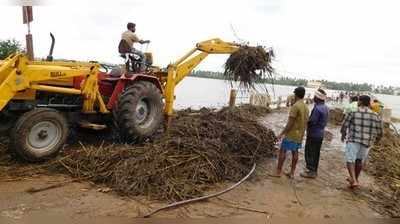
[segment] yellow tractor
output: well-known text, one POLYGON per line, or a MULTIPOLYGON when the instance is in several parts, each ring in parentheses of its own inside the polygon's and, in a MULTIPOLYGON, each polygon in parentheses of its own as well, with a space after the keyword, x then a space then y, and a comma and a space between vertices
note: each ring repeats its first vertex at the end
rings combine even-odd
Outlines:
MULTIPOLYGON (((0 63, 0 132, 10 134, 10 149, 14 154, 27 161, 41 161, 55 156, 66 142, 71 124, 94 129, 103 128, 111 124, 115 125, 121 136, 127 141, 140 141, 153 135, 160 127, 164 120, 169 124, 173 114, 174 92, 175 86, 184 78, 209 54, 231 54, 241 47, 235 43, 225 42, 219 39, 211 39, 199 43, 184 56, 164 69, 149 65, 144 72, 135 72, 135 55, 122 55, 126 60, 126 69, 110 68, 95 62, 53 61, 52 56, 52 48, 46 60, 40 61, 30 61, 25 55, 20 53, 12 54, 0 63)), ((149 52, 146 57, 151 58, 149 52)))

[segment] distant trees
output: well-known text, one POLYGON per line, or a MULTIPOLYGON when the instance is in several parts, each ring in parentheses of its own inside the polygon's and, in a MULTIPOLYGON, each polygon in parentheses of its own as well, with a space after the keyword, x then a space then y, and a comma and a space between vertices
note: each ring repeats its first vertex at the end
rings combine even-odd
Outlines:
MULTIPOLYGON (((382 86, 377 86, 374 90, 375 94, 376 93, 391 95, 395 95, 396 93, 396 88, 391 86, 388 87, 384 86, 380 85, 382 86)), ((399 95, 399 93, 396 94, 399 95)))
POLYGON ((22 51, 21 43, 14 39, 10 39, 6 40, 0 40, 0 60, 2 60, 9 56, 9 55, 18 51, 22 51))
POLYGON ((371 84, 365 83, 360 84, 356 83, 338 82, 329 81, 325 80, 321 80, 322 84, 328 89, 337 90, 351 91, 358 92, 371 92, 373 91, 373 87, 371 84))
POLYGON ((218 72, 208 71, 196 70, 198 71, 194 71, 189 75, 192 76, 205 78, 220 79, 224 79, 223 74, 222 72, 218 72))
MULTIPOLYGON (((285 77, 271 78, 268 77, 259 81, 261 83, 269 83, 283 85, 289 85, 306 86, 307 84, 307 80, 305 79, 301 79, 285 77)), ((198 71, 194 71, 189 75, 191 76, 204 78, 221 79, 225 79, 222 72, 216 72, 208 71, 196 70, 198 71)))
POLYGON ((308 80, 304 79, 295 78, 283 77, 278 77, 273 79, 269 78, 264 80, 267 84, 268 83, 283 85, 302 86, 307 86, 308 80))

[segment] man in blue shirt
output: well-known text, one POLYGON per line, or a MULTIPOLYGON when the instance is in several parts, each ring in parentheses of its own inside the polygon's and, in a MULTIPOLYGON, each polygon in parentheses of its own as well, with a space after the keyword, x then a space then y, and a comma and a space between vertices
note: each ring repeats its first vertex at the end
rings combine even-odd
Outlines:
POLYGON ((314 107, 309 118, 307 126, 307 135, 305 147, 305 154, 306 166, 307 170, 299 175, 303 177, 308 178, 316 178, 317 174, 319 161, 320 157, 320 152, 323 140, 324 134, 324 130, 328 122, 328 118, 329 108, 325 104, 325 102, 327 95, 325 91, 319 88, 314 95, 314 107))

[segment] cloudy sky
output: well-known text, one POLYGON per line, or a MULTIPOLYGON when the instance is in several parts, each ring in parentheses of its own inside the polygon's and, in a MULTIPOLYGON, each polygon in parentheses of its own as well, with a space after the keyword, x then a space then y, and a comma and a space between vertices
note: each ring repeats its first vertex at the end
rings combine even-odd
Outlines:
MULTIPOLYGON (((34 20, 32 24, 32 31, 34 42, 35 56, 43 58, 47 55, 50 42, 49 31, 56 35, 55 57, 82 60, 94 60, 115 63, 122 62, 117 53, 117 47, 121 33, 126 29, 126 23, 130 21, 137 23, 137 33, 141 38, 152 40, 147 50, 152 52, 156 64, 163 67, 180 57, 192 48, 196 42, 216 37, 229 41, 245 40, 253 44, 259 44, 274 48, 276 55, 275 65, 280 74, 288 76, 312 79, 326 79, 336 81, 349 81, 400 86, 400 31, 398 27, 400 2, 393 0, 374 1, 370 0, 205 0, 99 0, 93 1, 81 0, 58 1, 54 0, 42 0, 34 9, 34 20)), ((24 36, 27 31, 26 25, 22 24, 22 8, 16 5, 22 0, 0 0, 0 39, 14 38, 24 43, 24 36)), ((211 55, 196 69, 222 71, 226 55, 211 55)))

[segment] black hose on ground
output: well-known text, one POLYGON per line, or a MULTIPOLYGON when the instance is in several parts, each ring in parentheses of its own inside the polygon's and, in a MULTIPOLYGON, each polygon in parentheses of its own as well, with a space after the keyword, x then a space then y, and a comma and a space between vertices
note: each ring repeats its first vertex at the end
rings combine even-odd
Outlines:
POLYGON ((238 182, 228 188, 224 190, 213 194, 200 197, 186 200, 173 203, 157 209, 143 216, 143 218, 148 218, 158 212, 164 210, 172 208, 186 204, 195 202, 211 198, 216 197, 230 191, 238 186, 250 177, 253 172, 254 172, 256 167, 256 163, 254 163, 252 168, 249 173, 238 182))
POLYGON ((400 134, 399 134, 398 130, 394 124, 394 123, 391 122, 390 124, 394 130, 397 136, 400 136, 400 134))

